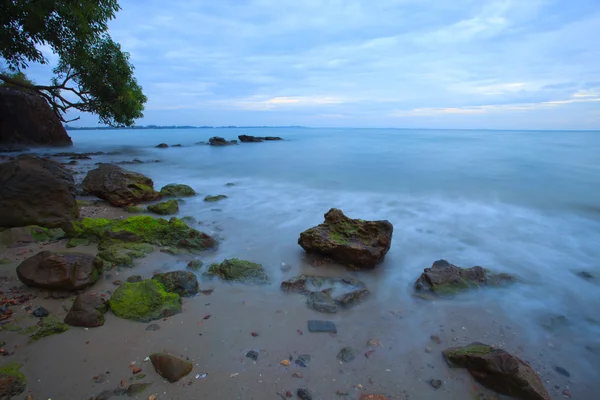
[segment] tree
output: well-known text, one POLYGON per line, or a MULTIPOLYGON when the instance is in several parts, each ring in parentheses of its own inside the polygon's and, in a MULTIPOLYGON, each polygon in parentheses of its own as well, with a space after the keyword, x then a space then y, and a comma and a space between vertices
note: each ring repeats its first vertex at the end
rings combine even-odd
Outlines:
POLYGON ((0 0, 0 57, 7 64, 9 71, 0 73, 0 81, 7 85, 34 92, 45 98, 61 121, 66 122, 64 114, 71 109, 97 114, 102 123, 113 126, 131 126, 136 118, 141 118, 146 99, 133 74, 133 67, 129 61, 129 54, 121 50, 121 46, 110 38, 107 24, 120 8, 116 0, 0 0), (28 81, 22 71, 31 63, 47 64, 48 60, 39 48, 46 45, 59 57, 58 65, 53 69, 54 75, 49 85, 38 85, 28 81))

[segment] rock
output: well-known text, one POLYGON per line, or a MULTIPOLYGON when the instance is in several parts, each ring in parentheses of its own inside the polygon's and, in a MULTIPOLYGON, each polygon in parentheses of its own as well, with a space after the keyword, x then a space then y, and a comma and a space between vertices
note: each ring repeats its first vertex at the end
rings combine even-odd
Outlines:
POLYGON ((52 146, 72 146, 72 141, 60 120, 52 110, 44 98, 36 94, 22 90, 18 90, 7 87, 0 87, 0 145, 29 145, 52 146))
POLYGON ((152 212, 157 214, 162 215, 176 214, 179 210, 179 206, 176 200, 171 199, 167 201, 154 204, 148 206, 148 210, 152 212))
POLYGON ((41 226, 32 225, 30 226, 9 228, 0 232, 0 244, 10 248, 17 247, 33 243, 58 240, 64 236, 65 232, 61 228, 50 229, 41 227, 41 226))
POLYGON ((425 268, 424 271, 415 283, 415 290, 419 293, 438 295, 451 295, 469 288, 500 284, 504 282, 510 282, 514 280, 511 276, 504 274, 492 274, 487 270, 481 267, 477 266, 470 268, 461 268, 451 264, 445 260, 439 260, 434 262, 431 268, 425 268))
POLYGON ((89 254, 81 253, 56 253, 49 251, 43 251, 27 259, 20 264, 16 270, 19 280, 28 286, 54 290, 64 290, 71 291, 83 289, 93 284, 99 279, 103 272, 103 263, 100 259, 89 254))
POLYGON ((238 137, 241 142, 263 142, 263 139, 256 137, 248 135, 239 135, 238 137))
POLYGON ((258 360, 259 354, 258 352, 254 350, 251 350, 247 352, 245 356, 248 358, 253 359, 254 361, 258 360))
POLYGON ((101 259, 108 265, 117 266, 132 267, 134 266, 133 259, 142 258, 153 251, 153 246, 146 243, 132 243, 116 241, 102 242, 98 247, 100 251, 98 252, 97 256, 101 259))
POLYGON ((232 145, 237 144, 237 141, 226 141, 224 138, 220 137, 213 137, 209 139, 209 144, 213 146, 219 146, 232 145))
POLYGON ((155 353, 150 355, 150 359, 157 373, 172 383, 176 382, 190 373, 194 366, 190 363, 177 357, 163 353, 155 353))
POLYGON ((281 283, 281 290, 288 292, 293 292, 308 295, 313 292, 311 289, 318 289, 333 299, 334 302, 337 307, 349 308, 356 305, 365 299, 370 293, 363 282, 357 280, 346 278, 332 278, 320 276, 306 275, 301 275, 290 279, 281 283))
POLYGON ((113 396, 114 392, 115 391, 109 390, 104 390, 95 397, 95 400, 108 400, 113 396))
POLYGON ((181 144, 175 144, 170 147, 183 147, 183 145, 181 144))
POLYGON ((220 264, 212 264, 208 269, 208 271, 204 274, 209 277, 217 276, 224 280, 228 281, 253 284, 264 284, 269 283, 269 279, 262 265, 235 258, 233 259, 226 259, 220 264))
POLYGON ((151 387, 151 383, 132 383, 127 389, 126 394, 131 397, 141 393, 146 390, 150 385, 151 387))
POLYGON ((89 293, 78 295, 64 320, 65 323, 72 326, 93 327, 104 325, 104 315, 108 310, 108 304, 102 297, 89 293))
POLYGON ((550 396, 544 387, 540 378, 529 364, 501 349, 497 349, 481 343, 473 343, 463 347, 455 347, 444 350, 443 355, 450 366, 466 368, 476 381, 488 388, 502 394, 525 400, 551 400, 550 396))
POLYGON ((187 269, 189 269, 193 271, 198 271, 202 268, 203 264, 203 262, 199 260, 191 260, 187 265, 187 269))
POLYGON ((355 359, 355 355, 354 350, 350 347, 345 347, 341 349, 336 358, 341 361, 345 363, 347 363, 354 360, 355 359))
POLYGON ((160 192, 161 196, 166 197, 180 197, 193 196, 197 194, 190 186, 183 184, 169 184, 161 188, 160 192))
POLYGON ((88 239, 82 238, 72 238, 70 239, 69 239, 66 245, 67 248, 71 248, 79 246, 86 246, 90 244, 90 242, 88 239))
POLYGON ((225 186, 227 187, 231 187, 235 186, 235 183, 234 183, 228 182, 230 183, 226 183, 225 186))
POLYGON ((361 394, 360 400, 387 400, 387 397, 383 395, 379 394, 363 394, 362 396, 361 394))
POLYGON ((170 316, 182 312, 181 299, 178 294, 167 292, 161 283, 156 280, 148 279, 140 282, 132 283, 126 282, 115 290, 109 301, 110 308, 116 316, 123 318, 141 322, 148 322, 170 316))
POLYGON ((9 399, 18 396, 26 390, 27 382, 25 375, 19 371, 23 365, 13 362, 0 366, 0 399, 9 399))
POLYGON ((337 329, 335 324, 333 322, 329 321, 313 320, 309 320, 307 324, 309 332, 317 333, 321 332, 332 333, 337 333, 337 329))
POLYGON ((156 146, 154 147, 159 148, 168 148, 169 146, 169 145, 165 143, 161 143, 156 146))
POLYGON ((149 178, 142 174, 124 169, 114 164, 101 164, 98 168, 89 171, 83 182, 83 189, 87 192, 100 198, 106 200, 112 205, 119 207, 133 205, 142 202, 155 200, 160 198, 160 193, 156 192, 153 187, 153 181, 149 178))
POLYGON ((45 337, 53 335, 62 333, 68 330, 70 327, 61 321, 54 317, 47 317, 40 320, 37 325, 30 327, 31 331, 26 332, 33 334, 29 337, 31 342, 39 340, 45 337))
POLYGON ((345 216, 341 210, 333 208, 325 214, 325 222, 301 233, 298 243, 306 252, 318 254, 329 257, 340 263, 356 269, 371 269, 376 267, 382 260, 390 248, 393 228, 392 224, 387 221, 366 221, 358 219, 351 219, 345 216))
POLYGON ((432 379, 427 382, 433 387, 433 388, 437 390, 438 389, 442 386, 442 381, 440 380, 432 379))
POLYGON ((37 307, 33 312, 32 315, 37 318, 43 318, 48 316, 49 314, 48 310, 43 307, 39 306, 41 307, 37 307))
POLYGON ((213 196, 215 195, 207 195, 204 199, 205 202, 216 202, 225 199, 229 198, 225 195, 220 194, 220 195, 213 196))
POLYGON ((310 292, 307 297, 307 307, 313 309, 319 312, 328 313, 337 313, 337 307, 335 301, 327 294, 323 292, 310 292))
POLYGON ((312 400, 313 398, 313 396, 311 392, 307 389, 303 388, 299 388, 298 390, 297 388, 297 395, 300 400, 312 400))
POLYGON ((146 328, 146 331, 156 331, 160 330, 160 326, 158 324, 154 323, 153 324, 149 324, 146 328))
POLYGON ((594 278, 594 276, 590 273, 586 271, 580 271, 576 273, 577 276, 585 280, 593 280, 594 278))
POLYGON ((260 137, 260 139, 267 141, 271 141, 284 140, 280 137, 267 136, 265 137, 260 137))
POLYGON ((0 163, 0 211, 0 227, 19 227, 33 225, 37 225, 49 228, 60 228, 65 223, 79 217, 79 209, 77 205, 75 184, 72 174, 59 164, 47 159, 24 155, 4 163, 0 163))
POLYGON ((141 275, 132 275, 125 280, 130 283, 134 283, 142 281, 143 279, 141 275))
POLYGON ((164 287, 167 292, 172 292, 184 297, 188 297, 193 296, 199 292, 199 286, 197 278, 193 272, 187 271, 172 271, 174 272, 161 273, 154 275, 152 279, 159 281, 164 287))
POLYGON ((562 375, 566 377, 570 377, 571 375, 565 368, 558 366, 556 366, 555 369, 555 371, 562 375))

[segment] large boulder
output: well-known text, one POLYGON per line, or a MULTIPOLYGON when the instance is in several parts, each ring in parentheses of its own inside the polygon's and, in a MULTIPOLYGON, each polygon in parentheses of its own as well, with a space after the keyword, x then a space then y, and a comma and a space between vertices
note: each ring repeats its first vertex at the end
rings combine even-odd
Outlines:
POLYGON ((205 275, 209 277, 217 276, 226 281, 255 284, 264 284, 269 283, 269 279, 262 265, 248 261, 235 258, 233 259, 226 259, 220 264, 214 264, 210 265, 205 275))
POLYGON ((263 142, 263 139, 262 139, 258 137, 247 135, 239 135, 238 137, 241 142, 263 142))
POLYGON ((72 146, 72 141, 59 119, 49 106, 45 99, 36 94, 0 86, 0 144, 8 144, 52 146, 72 146))
POLYGON ((390 248, 393 229, 392 224, 386 220, 380 221, 366 221, 359 219, 351 219, 345 216, 341 210, 332 208, 325 215, 325 222, 301 233, 298 243, 306 252, 318 254, 329 257, 341 264, 357 269, 371 269, 376 267, 383 259, 390 248))
POLYGON ((179 294, 167 292, 162 284, 156 280, 149 279, 133 283, 126 282, 114 291, 109 301, 110 308, 117 317, 142 322, 147 322, 174 315, 182 311, 181 300, 179 294))
POLYGON ((196 275, 190 271, 171 271, 173 272, 160 273, 153 276, 152 279, 159 281, 164 287, 166 291, 176 293, 183 297, 193 296, 199 292, 199 284, 196 275))
POLYGON ((83 182, 83 190, 102 199, 106 200, 113 205, 120 207, 136 204, 142 202, 155 200, 161 198, 160 193, 154 190, 153 181, 149 178, 142 174, 124 169, 114 164, 101 164, 98 168, 89 171, 83 182))
POLYGON ((64 323, 72 326, 95 327, 103 325, 105 320, 104 315, 108 309, 108 304, 103 298, 95 294, 90 293, 86 293, 77 296, 70 310, 64 319, 64 323))
POLYGON ((64 290, 71 291, 83 289, 92 285, 99 279, 103 271, 103 262, 98 258, 92 255, 83 253, 56 253, 49 251, 43 251, 25 260, 18 266, 16 270, 19 280, 28 286, 36 287, 53 290, 64 290))
POLYGON ((466 368, 476 381, 484 386, 502 394, 524 400, 551 400, 550 396, 546 390, 540 378, 529 364, 503 350, 480 343, 473 343, 467 346, 450 348, 443 351, 443 356, 452 367, 459 367, 466 368))
POLYGON ((40 158, 33 156, 24 155, 0 165, 0 227, 14 227, 36 225, 52 228, 61 227, 64 223, 77 218, 80 215, 76 200, 76 190, 73 175, 59 164, 47 159, 40 158))

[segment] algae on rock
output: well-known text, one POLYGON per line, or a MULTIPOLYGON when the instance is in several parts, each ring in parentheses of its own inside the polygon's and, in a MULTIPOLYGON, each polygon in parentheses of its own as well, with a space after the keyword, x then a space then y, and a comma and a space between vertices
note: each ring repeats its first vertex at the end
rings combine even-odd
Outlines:
POLYGON ((156 280, 149 279, 134 283, 126 282, 114 291, 109 301, 109 305, 114 314, 119 317, 141 322, 147 322, 170 316, 182 312, 181 299, 178 294, 167 292, 162 284, 156 280))
POLYGON ((160 282, 164 287, 166 291, 176 293, 184 297, 192 296, 198 293, 199 289, 198 281, 196 276, 193 272, 187 271, 171 271, 173 272, 160 273, 153 276, 152 279, 160 282))
POLYGON ((13 362, 0 366, 0 399, 9 399, 19 395, 25 391, 27 385, 27 381, 25 375, 19 371, 23 365, 13 362))
POLYGON ((205 202, 215 202, 229 198, 225 195, 220 194, 218 195, 207 195, 204 199, 205 202))
POLYGON ((157 214, 162 215, 176 214, 179 210, 179 206, 176 200, 171 199, 167 201, 161 202, 147 206, 149 211, 157 214))
POLYGON ((137 258, 142 258, 153 251, 153 246, 149 244, 145 243, 110 241, 105 241, 100 244, 97 256, 106 262, 114 266, 124 266, 129 267, 133 266, 133 260, 137 258))
POLYGON ((9 228, 2 231, 0 231, 0 244, 8 247, 12 247, 20 244, 24 244, 57 240, 63 237, 65 233, 61 228, 50 229, 35 225, 29 225, 31 226, 9 228))
POLYGON ((161 188, 160 193, 163 197, 170 197, 189 196, 193 196, 197 193, 190 186, 183 184, 169 184, 161 188))
POLYGON ((56 318, 57 317, 49 316, 51 317, 42 318, 38 324, 28 328, 22 333, 31 333, 30 337, 30 341, 36 341, 48 336, 62 333, 68 330, 69 326, 56 318))
POLYGON ((226 259, 220 264, 212 264, 204 275, 211 277, 217 276, 224 280, 237 282, 261 284, 269 283, 269 279, 262 265, 248 261, 235 258, 233 259, 226 259))

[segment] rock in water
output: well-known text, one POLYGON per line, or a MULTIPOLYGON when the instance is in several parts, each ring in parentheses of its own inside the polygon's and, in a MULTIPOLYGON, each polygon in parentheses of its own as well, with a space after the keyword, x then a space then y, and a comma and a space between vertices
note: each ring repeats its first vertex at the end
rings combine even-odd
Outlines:
POLYGON ((263 142, 263 139, 256 137, 248 135, 239 135, 238 138, 241 142, 263 142))
POLYGON ((178 197, 193 196, 197 193, 190 186, 183 184, 169 184, 161 188, 160 192, 161 196, 166 197, 178 197))
POLYGON ((351 219, 345 216, 341 210, 333 208, 325 214, 325 222, 301 233, 298 243, 305 251, 330 257, 337 262, 358 269, 371 269, 376 267, 383 259, 390 248, 393 229, 392 224, 387 221, 366 221, 358 219, 351 219))
POLYGON ((55 146, 72 146, 72 141, 59 119, 44 98, 36 94, 0 86, 0 144, 7 144, 55 146))
POLYGON ((37 225, 49 228, 55 228, 60 227, 65 223, 79 217, 79 210, 76 200, 76 190, 72 174, 59 164, 47 159, 24 155, 0 165, 0 218, 0 227, 16 227, 32 225, 37 225))
POLYGON ((307 306, 319 312, 328 313, 337 313, 337 307, 335 302, 331 296, 323 292, 310 292, 307 297, 307 306))
POLYGON ((177 357, 168 354, 160 353, 155 353, 150 355, 150 359, 157 373, 172 383, 176 382, 190 373, 194 366, 190 363, 177 357))
POLYGON ((225 195, 220 194, 218 195, 207 195, 204 199, 205 202, 215 202, 229 198, 225 195))
POLYGON ((139 173, 126 170, 114 164, 101 164, 98 168, 89 171, 83 182, 83 189, 87 192, 107 201, 115 206, 121 207, 136 204, 145 201, 152 201, 160 198, 160 193, 154 190, 152 180, 144 175, 139 173))
POLYGON ((345 363, 347 363, 354 360, 355 359, 355 355, 354 350, 350 347, 345 347, 340 350, 340 351, 337 356, 337 359, 345 363))
POLYGON ((197 278, 193 272, 187 271, 171 271, 173 272, 160 273, 153 276, 152 279, 159 281, 164 287, 167 292, 172 292, 184 297, 193 296, 199 292, 199 286, 197 278))
POLYGON ((26 376, 19 371, 22 365, 15 363, 11 363, 0 366, 0 399, 9 399, 14 398, 24 392, 27 385, 26 376))
POLYGON ((97 295, 86 293, 77 296, 70 310, 64 320, 65 323, 72 326, 95 327, 100 326, 104 324, 104 315, 108 310, 107 302, 101 297, 97 295))
POLYGON ((179 210, 179 206, 176 200, 171 199, 167 201, 154 204, 148 206, 149 211, 157 214, 162 215, 176 214, 179 210))
POLYGON ((307 324, 309 332, 317 333, 320 332, 333 333, 337 333, 337 329, 335 324, 330 321, 312 320, 308 320, 307 324))
POLYGON ((307 389, 303 388, 299 388, 297 391, 297 395, 300 400, 313 400, 313 396, 311 392, 307 389))
POLYGON ((451 366, 466 368, 476 381, 488 388, 502 394, 525 400, 551 400, 550 396, 544 387, 542 381, 529 364, 501 349, 497 349, 481 343, 473 343, 467 346, 450 348, 443 351, 443 356, 451 366))
POLYGON ((56 253, 49 251, 43 251, 23 261, 17 268, 16 272, 20 281, 29 286, 55 290, 66 290, 71 291, 83 289, 95 283, 101 277, 103 270, 103 262, 98 258, 92 255, 83 253, 56 253))
POLYGON ((209 139, 209 144, 213 146, 220 146, 233 145, 238 143, 235 141, 228 141, 221 137, 213 137, 209 139))
POLYGON ((218 276, 223 280, 243 283, 258 284, 265 284, 269 283, 269 279, 262 265, 247 261, 234 258, 235 259, 226 259, 220 264, 214 264, 210 265, 205 275, 209 277, 218 276))
POLYGON ((114 291, 109 301, 110 308, 116 316, 123 318, 141 322, 148 322, 173 315, 182 311, 181 304, 181 299, 178 294, 167 292, 161 283, 156 280, 148 279, 140 282, 132 283, 126 282, 114 291))
MULTIPOLYGON (((333 278, 321 276, 305 275, 301 275, 290 279, 281 283, 281 290, 288 292, 294 292, 304 294, 310 296, 313 288, 317 288, 322 292, 333 299, 334 302, 338 307, 349 308, 356 305, 366 298, 370 293, 363 282, 348 278, 333 278)), ((307 297, 308 306, 312 308, 312 300, 307 297)))

